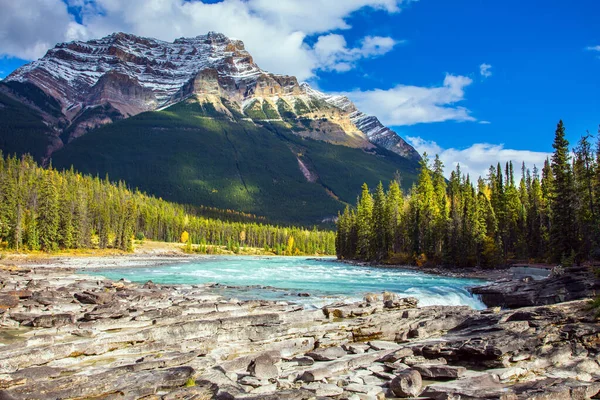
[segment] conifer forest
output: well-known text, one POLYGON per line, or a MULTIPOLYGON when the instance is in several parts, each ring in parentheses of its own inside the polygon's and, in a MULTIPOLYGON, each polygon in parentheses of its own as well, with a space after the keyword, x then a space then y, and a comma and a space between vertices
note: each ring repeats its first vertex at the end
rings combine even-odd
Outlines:
POLYGON ((595 143, 590 133, 582 137, 572 150, 565 136, 565 128, 561 120, 557 125, 553 146, 554 152, 540 169, 534 165, 532 169, 510 163, 492 165, 487 176, 475 179, 462 173, 458 165, 447 180, 444 176, 444 166, 437 156, 431 163, 426 156, 422 159, 419 180, 408 193, 402 193, 398 180, 393 180, 385 190, 381 182, 372 193, 365 183, 355 207, 347 207, 339 217, 336 244, 338 258, 422 265, 445 265, 463 267, 481 266, 494 267, 514 261, 558 263, 566 266, 600 259, 600 140, 595 143))
MULTIPOLYGON (((179 243, 184 237, 188 245, 197 244, 196 250, 210 253, 210 245, 225 246, 232 251, 244 246, 261 248, 280 255, 315 254, 334 254, 334 232, 292 227, 280 227, 252 221, 260 218, 230 211, 209 209, 210 213, 223 219, 206 218, 181 205, 174 204, 130 189, 122 182, 114 184, 107 179, 82 175, 72 170, 60 171, 51 168, 40 168, 29 155, 18 158, 13 156, 5 157, 0 154, 0 245, 4 248, 16 251, 53 251, 62 249, 111 248, 132 251, 135 238, 179 243), (231 221, 224 220, 228 215, 232 216, 231 221)), ((208 211, 200 208, 199 213, 208 211)))

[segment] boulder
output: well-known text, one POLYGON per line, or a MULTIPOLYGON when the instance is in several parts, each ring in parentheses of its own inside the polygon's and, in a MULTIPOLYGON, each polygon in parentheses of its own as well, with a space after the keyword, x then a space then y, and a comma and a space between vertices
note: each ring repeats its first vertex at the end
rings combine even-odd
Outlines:
POLYGON ((75 293, 74 296, 80 303, 87 304, 106 304, 112 301, 115 295, 111 292, 97 292, 85 291, 81 293, 75 293))
POLYGON ((365 303, 370 304, 372 304, 377 303, 381 301, 381 297, 379 294, 371 293, 367 293, 364 297, 363 299, 365 303))
POLYGON ((439 364, 417 364, 413 366, 413 369, 419 372, 422 377, 429 378, 434 380, 451 379, 456 379, 461 377, 466 372, 466 368, 458 366, 454 366, 439 364))
POLYGON ((422 391, 422 379, 421 374, 416 370, 410 369, 399 372, 397 376, 390 382, 390 390, 395 396, 403 398, 408 397, 418 397, 422 391))
POLYGON ((372 341, 368 342, 368 344, 372 349, 376 351, 381 350, 393 350, 397 349, 401 346, 400 345, 394 342, 384 341, 372 341))
POLYGON ((475 377, 428 385, 420 396, 436 400, 461 399, 487 399, 510 400, 518 400, 512 391, 503 387, 496 376, 488 374, 485 374, 475 377))
POLYGON ((3 312, 11 308, 12 308, 16 307, 19 303, 19 297, 13 294, 0 294, 0 312, 3 312))
POLYGON ((1 292, 0 295, 4 294, 13 296, 17 296, 20 299, 27 299, 31 297, 32 297, 32 291, 28 290, 11 290, 9 291, 1 292))
POLYGON ((68 313, 63 314, 43 315, 34 318, 31 324, 35 327, 48 328, 59 327, 75 323, 75 315, 68 313))
POLYGON ((117 302, 112 302, 110 303, 97 305, 91 312, 85 313, 83 318, 88 321, 108 318, 113 319, 121 318, 125 316, 130 315, 125 304, 117 302))
POLYGON ((310 357, 317 361, 332 361, 342 357, 348 354, 340 347, 330 347, 326 348, 318 348, 306 354, 306 356, 310 357))
POLYGON ((315 360, 312 358, 308 356, 299 356, 291 359, 290 361, 295 362, 300 366, 309 366, 314 364, 315 360))
POLYGON ((276 360, 269 355, 265 354, 258 357, 251 362, 248 368, 248 372, 253 376, 259 379, 263 379, 267 380, 269 379, 276 378, 279 374, 278 368, 275 364, 276 360))
POLYGON ((386 309, 407 309, 416 308, 418 305, 418 299, 414 297, 400 298, 397 294, 388 292, 384 292, 383 297, 383 304, 386 309))

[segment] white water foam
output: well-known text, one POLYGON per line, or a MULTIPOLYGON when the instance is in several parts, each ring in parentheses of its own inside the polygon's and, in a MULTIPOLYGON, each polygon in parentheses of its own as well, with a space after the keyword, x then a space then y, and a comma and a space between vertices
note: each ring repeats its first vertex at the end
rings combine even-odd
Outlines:
POLYGON ((96 272, 113 279, 123 278, 138 282, 150 280, 158 283, 175 284, 193 284, 216 283, 238 287, 227 289, 226 295, 243 299, 258 298, 298 302, 309 306, 318 307, 338 301, 350 302, 359 301, 367 293, 380 293, 384 291, 390 291, 402 296, 412 296, 418 298, 420 306, 437 305, 465 305, 478 309, 486 308, 482 302, 468 292, 467 287, 485 283, 479 280, 443 277, 424 274, 410 270, 356 266, 340 263, 331 258, 309 259, 302 257, 204 257, 177 264, 103 270, 96 272), (310 293, 311 297, 297 297, 300 292, 310 293))

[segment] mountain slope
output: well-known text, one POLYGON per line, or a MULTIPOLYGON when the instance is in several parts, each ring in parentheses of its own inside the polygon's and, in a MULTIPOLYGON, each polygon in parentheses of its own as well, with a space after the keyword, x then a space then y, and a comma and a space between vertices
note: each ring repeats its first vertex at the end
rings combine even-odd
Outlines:
MULTIPOLYGON (((94 128, 147 111, 162 109, 193 96, 215 103, 216 109, 225 110, 219 99, 224 98, 238 111, 252 118, 280 119, 291 114, 315 121, 330 122, 338 127, 324 126, 326 134, 318 135, 318 139, 356 147, 369 147, 374 144, 418 161, 419 154, 394 132, 386 128, 375 117, 364 115, 344 96, 329 96, 314 90, 307 83, 299 84, 295 77, 268 73, 257 66, 241 41, 213 32, 193 38, 180 38, 171 43, 117 32, 102 39, 58 44, 43 57, 14 71, 0 84, 0 92, 26 104, 30 103, 31 91, 22 89, 32 87, 52 99, 52 104, 37 104, 37 109, 46 123, 60 138, 63 146, 94 128)), ((310 137, 323 124, 316 123, 306 127, 303 134, 310 137)), ((47 153, 52 153, 58 146, 54 143, 47 153)))
POLYGON ((355 201, 355 189, 364 181, 374 186, 378 181, 389 181, 399 170, 407 187, 413 183, 420 155, 397 134, 381 124, 377 117, 364 115, 347 97, 322 93, 290 76, 273 74, 258 68, 242 42, 217 33, 176 40, 172 43, 116 32, 102 39, 58 44, 42 58, 16 70, 0 83, 0 149, 7 153, 32 153, 38 160, 67 168, 72 165, 83 172, 110 176, 159 196, 178 202, 232 209, 266 216, 276 221, 312 224, 331 218, 347 203, 355 201))
POLYGON ((358 194, 352 183, 363 182, 374 185, 381 180, 391 180, 398 169, 403 172, 403 181, 409 185, 416 177, 416 163, 384 149, 376 147, 368 153, 361 149, 335 145, 297 135, 281 121, 265 121, 259 124, 244 119, 232 120, 226 114, 218 113, 207 103, 190 100, 175 105, 162 111, 148 112, 94 130, 53 155, 52 162, 55 167, 68 168, 73 165, 82 172, 104 175, 108 173, 111 178, 123 180, 131 185, 173 201, 239 210, 265 216, 271 221, 317 224, 335 216, 345 203, 353 202, 358 194))

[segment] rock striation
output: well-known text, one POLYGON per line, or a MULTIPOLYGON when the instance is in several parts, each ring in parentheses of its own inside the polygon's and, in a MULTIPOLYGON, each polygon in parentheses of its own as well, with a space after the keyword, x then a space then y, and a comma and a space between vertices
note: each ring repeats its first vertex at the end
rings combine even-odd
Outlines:
POLYGON ((490 285, 471 288, 472 293, 479 296, 487 306, 492 307, 514 308, 554 304, 567 301, 594 297, 600 294, 600 282, 593 268, 586 266, 572 267, 543 280, 524 279, 518 280, 500 280, 490 285))
POLYGON ((0 85, 0 92, 32 107, 43 115, 45 121, 66 144, 96 127, 147 111, 160 110, 180 102, 193 100, 210 105, 218 112, 233 118, 237 115, 254 120, 274 120, 285 121, 293 125, 297 134, 337 144, 368 149, 374 146, 379 146, 412 160, 420 160, 420 155, 396 133, 383 125, 376 117, 365 115, 346 97, 327 95, 313 89, 306 83, 299 83, 295 77, 270 73, 259 68, 242 42, 219 33, 210 32, 193 38, 178 38, 173 43, 122 33, 115 33, 100 39, 62 43, 49 50, 45 56, 14 71, 0 85))
POLYGON ((434 399, 590 399, 600 393, 600 326, 584 301, 509 310, 489 309, 480 312, 467 307, 435 306, 419 308, 413 299, 404 300, 390 294, 368 296, 361 303, 332 305, 322 310, 307 310, 290 302, 240 301, 219 297, 208 286, 139 284, 76 274, 71 269, 0 269, 0 399, 79 399, 83 398, 128 399, 377 399, 413 396, 434 399))

